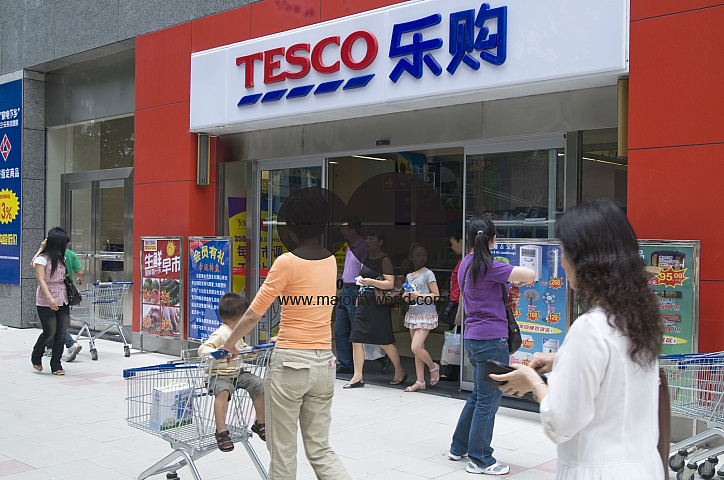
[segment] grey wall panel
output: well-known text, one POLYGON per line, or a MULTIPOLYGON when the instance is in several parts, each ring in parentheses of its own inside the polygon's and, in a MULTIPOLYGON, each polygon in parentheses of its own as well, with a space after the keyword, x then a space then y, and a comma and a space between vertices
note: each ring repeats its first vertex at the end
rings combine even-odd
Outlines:
POLYGON ((54 16, 53 21, 54 26, 55 58, 60 58, 116 42, 118 38, 117 20, 118 16, 118 0, 67 0, 54 4, 52 8, 54 16))
POLYGON ((55 43, 53 28, 55 20, 55 10, 52 5, 47 7, 35 9, 29 12, 20 19, 23 23, 22 40, 22 51, 21 58, 23 66, 38 64, 53 60, 56 56, 54 43, 55 43))
POLYGON ((195 2, 194 9, 194 18, 200 18, 220 12, 240 7, 246 5, 254 3, 260 0, 205 0, 207 1, 195 2))
POLYGON ((45 126, 44 89, 44 82, 41 80, 36 80, 25 78, 23 84, 23 88, 25 92, 22 111, 23 121, 23 127, 38 130, 44 130, 45 126))
POLYGON ((119 0, 118 34, 120 40, 137 36, 192 20, 196 3, 205 3, 192 0, 176 0, 172 3, 165 0, 119 0))
MULTIPOLYGON (((45 180, 25 179, 22 180, 22 224, 23 232, 26 228, 39 229, 43 229, 45 221, 45 180)), ((49 199, 46 201, 59 203, 60 199, 49 199)))
POLYGON ((2 38, 3 47, 2 52, 2 58, 0 64, 0 74, 4 74, 22 69, 23 65, 22 53, 24 40, 23 27, 24 21, 21 17, 3 23, 2 38))
POLYGON ((23 326, 21 306, 24 304, 21 301, 21 289, 15 286, 4 285, 0 284, 0 309, 3 313, 0 324, 19 328, 23 326))
POLYGON ((45 177, 45 134, 44 130, 27 129, 23 129, 23 142, 22 171, 22 177, 25 179, 39 180, 44 181, 45 177))

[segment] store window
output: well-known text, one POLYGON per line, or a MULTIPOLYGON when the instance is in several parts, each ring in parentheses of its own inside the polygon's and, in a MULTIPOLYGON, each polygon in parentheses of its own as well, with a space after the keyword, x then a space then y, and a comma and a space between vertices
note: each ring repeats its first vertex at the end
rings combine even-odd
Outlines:
POLYGON ((610 200, 618 206, 625 209, 627 202, 627 177, 628 157, 618 157, 617 128, 586 131, 582 131, 580 135, 581 141, 581 170, 580 201, 584 202, 599 198, 605 198, 610 200))
POLYGON ((501 237, 508 238, 553 238, 555 220, 563 211, 563 186, 564 148, 550 148, 502 153, 468 155, 467 160, 466 197, 466 216, 485 214, 492 218, 501 237))

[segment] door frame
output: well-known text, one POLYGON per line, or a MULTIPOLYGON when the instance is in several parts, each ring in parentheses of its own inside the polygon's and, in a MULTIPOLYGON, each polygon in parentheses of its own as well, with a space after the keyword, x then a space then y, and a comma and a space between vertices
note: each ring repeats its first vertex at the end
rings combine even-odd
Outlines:
MULTIPOLYGON (((92 235, 96 242, 100 237, 100 209, 95 207, 101 203, 101 183, 110 183, 114 186, 122 186, 124 190, 124 271, 128 270, 128 277, 132 279, 133 273, 133 167, 120 168, 74 173, 61 174, 61 225, 71 225, 72 215, 70 200, 72 187, 78 184, 86 184, 91 187, 91 192, 94 218, 91 219, 93 231, 92 235)), ((97 279, 88 279, 91 283, 97 279)), ((100 260, 97 252, 95 257, 100 260)))
MULTIPOLYGON (((327 187, 327 172, 328 166, 327 157, 321 156, 312 156, 265 160, 252 160, 252 176, 250 184, 250 195, 251 201, 246 213, 247 263, 245 285, 250 298, 254 298, 259 289, 260 273, 260 221, 262 187, 262 171, 279 170, 292 168, 321 167, 322 189, 327 187)), ((250 337, 253 343, 257 343, 259 336, 259 327, 257 324, 252 331, 250 337)))

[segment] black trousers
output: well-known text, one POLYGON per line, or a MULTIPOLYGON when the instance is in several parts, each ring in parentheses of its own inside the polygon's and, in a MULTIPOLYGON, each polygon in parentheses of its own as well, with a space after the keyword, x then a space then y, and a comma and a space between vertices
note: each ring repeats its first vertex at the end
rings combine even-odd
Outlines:
POLYGON ((69 305, 62 305, 56 312, 49 307, 36 306, 43 331, 39 336, 32 353, 31 360, 33 365, 42 365, 42 359, 46 346, 52 344, 51 371, 55 372, 62 369, 61 361, 64 345, 66 331, 69 325, 69 305))

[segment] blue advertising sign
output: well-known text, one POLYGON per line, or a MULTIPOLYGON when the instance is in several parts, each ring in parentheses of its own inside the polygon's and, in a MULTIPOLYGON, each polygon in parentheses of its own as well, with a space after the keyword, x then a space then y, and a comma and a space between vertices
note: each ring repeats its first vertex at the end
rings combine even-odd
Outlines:
POLYGON ((512 308, 519 325, 523 341, 521 348, 510 357, 511 363, 522 363, 528 365, 534 352, 555 353, 564 339, 566 328, 567 290, 566 275, 561 263, 561 250, 557 242, 532 241, 523 243, 496 243, 491 251, 494 258, 514 266, 527 266, 536 272, 535 283, 519 287, 509 287, 510 295, 519 295, 520 303, 512 308))
POLYGON ((21 265, 20 253, 21 237, 21 216, 22 130, 22 79, 0 85, 0 284, 14 285, 19 286, 21 265))
POLYGON ((230 256, 231 237, 189 237, 189 306, 188 339, 193 340, 204 341, 222 324, 218 314, 218 303, 222 296, 231 291, 231 285, 232 277, 231 272, 232 260, 230 256))

